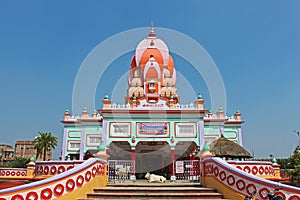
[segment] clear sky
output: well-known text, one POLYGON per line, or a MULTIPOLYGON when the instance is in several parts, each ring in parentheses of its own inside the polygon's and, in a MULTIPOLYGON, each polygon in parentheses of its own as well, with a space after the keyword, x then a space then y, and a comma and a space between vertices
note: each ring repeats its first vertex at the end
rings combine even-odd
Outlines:
MULTIPOLYGON (((298 137, 292 130, 300 130, 300 25, 300 2, 296 0, 287 1, 261 0, 245 1, 198 1, 75 1, 0 1, 0 81, 1 101, 0 129, 1 143, 13 144, 18 139, 33 139, 41 131, 51 132, 61 140, 63 127, 59 120, 63 120, 64 109, 72 107, 72 91, 75 78, 81 64, 88 54, 101 42, 113 35, 131 29, 149 26, 152 19, 155 26, 172 29, 188 35, 204 47, 218 67, 223 79, 227 96, 227 114, 232 115, 238 107, 245 122, 243 128, 244 146, 258 158, 267 157, 272 154, 278 157, 289 157, 298 143, 298 137)), ((99 83, 96 98, 96 107, 100 109, 100 102, 105 93, 109 93, 118 78, 128 70, 131 54, 126 54, 112 64, 99 83)), ((184 76, 192 84, 202 93, 204 98, 208 98, 207 88, 200 77, 195 77, 188 62, 174 54, 175 66, 184 76)), ((60 146, 53 157, 57 159, 60 153, 60 146)), ((191 100, 184 97, 183 101, 191 100)), ((210 106, 208 101, 206 107, 210 106)))

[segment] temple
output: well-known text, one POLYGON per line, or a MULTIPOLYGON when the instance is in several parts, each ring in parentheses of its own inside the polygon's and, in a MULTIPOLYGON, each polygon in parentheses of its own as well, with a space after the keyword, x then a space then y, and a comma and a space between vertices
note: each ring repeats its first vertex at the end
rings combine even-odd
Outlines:
POLYGON ((130 160, 135 162, 135 176, 148 172, 161 173, 165 172, 174 175, 174 169, 171 164, 179 160, 191 160, 203 148, 205 143, 209 143, 223 136, 228 139, 236 142, 242 146, 242 125, 241 114, 238 109, 232 116, 227 117, 221 107, 214 112, 204 107, 204 100, 200 93, 195 101, 187 105, 180 104, 180 92, 176 87, 176 74, 175 65, 166 43, 156 35, 152 24, 148 36, 139 43, 131 60, 128 81, 128 86, 124 105, 113 103, 109 96, 105 95, 102 101, 103 107, 90 113, 84 107, 80 116, 72 116, 67 109, 63 120, 64 130, 62 150, 62 160, 71 159, 84 160, 100 149, 105 150, 109 156, 109 160, 130 160))

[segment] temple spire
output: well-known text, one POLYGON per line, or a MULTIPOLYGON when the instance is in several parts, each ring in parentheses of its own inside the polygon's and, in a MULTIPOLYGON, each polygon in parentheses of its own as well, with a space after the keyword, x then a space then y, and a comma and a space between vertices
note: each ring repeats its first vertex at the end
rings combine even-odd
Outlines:
POLYGON ((156 37, 156 35, 154 31, 154 26, 153 21, 151 21, 150 32, 148 35, 150 37, 156 37))

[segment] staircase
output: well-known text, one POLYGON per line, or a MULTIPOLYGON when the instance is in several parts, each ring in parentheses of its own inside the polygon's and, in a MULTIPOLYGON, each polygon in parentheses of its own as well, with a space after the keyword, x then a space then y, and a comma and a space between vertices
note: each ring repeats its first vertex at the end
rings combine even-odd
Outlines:
POLYGON ((164 184, 156 183, 130 183, 126 184, 109 184, 105 187, 94 189, 94 193, 91 194, 87 194, 87 198, 83 200, 117 199, 208 199, 223 199, 223 194, 217 193, 214 189, 206 188, 201 187, 199 184, 191 183, 162 183, 164 184))

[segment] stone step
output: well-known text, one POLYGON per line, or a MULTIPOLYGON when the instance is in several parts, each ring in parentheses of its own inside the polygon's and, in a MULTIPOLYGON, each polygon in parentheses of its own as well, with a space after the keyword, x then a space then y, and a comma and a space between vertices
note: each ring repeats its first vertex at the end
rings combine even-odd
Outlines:
POLYGON ((199 183, 176 183, 172 182, 160 183, 149 183, 140 181, 140 182, 117 183, 109 184, 106 187, 96 188, 93 193, 87 194, 87 198, 83 200, 120 199, 180 199, 223 199, 223 195, 219 193, 215 190, 210 188, 206 188, 202 187, 199 183))
POLYGON ((131 183, 133 182, 130 182, 126 183, 111 183, 107 184, 107 186, 116 187, 200 187, 198 188, 203 187, 198 183, 175 183, 171 182, 163 183, 155 183, 139 182, 131 183))
POLYGON ((119 186, 113 187, 115 186, 110 186, 106 187, 98 188, 94 189, 94 193, 108 193, 114 191, 120 193, 128 193, 126 192, 139 193, 143 192, 152 193, 174 193, 178 192, 195 193, 201 193, 216 192, 215 190, 210 188, 196 187, 184 187, 180 186, 174 187, 167 186, 169 187, 159 187, 147 187, 143 186, 137 187, 128 186, 124 187, 119 186))
POLYGON ((112 193, 98 193, 88 194, 87 197, 88 200, 95 199, 221 199, 223 198, 222 194, 209 192, 210 193, 190 193, 186 192, 170 193, 151 193, 147 192, 133 193, 132 192, 122 193, 110 192, 112 193))

